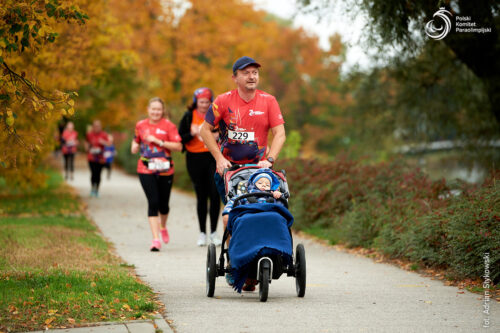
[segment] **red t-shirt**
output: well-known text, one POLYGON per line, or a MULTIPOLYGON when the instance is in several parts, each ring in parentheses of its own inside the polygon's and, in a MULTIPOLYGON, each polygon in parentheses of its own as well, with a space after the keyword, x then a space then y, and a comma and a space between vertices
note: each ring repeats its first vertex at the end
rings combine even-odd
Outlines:
POLYGON ((214 126, 219 125, 220 136, 219 137, 219 144, 221 151, 225 158, 234 163, 243 164, 256 163, 264 158, 267 147, 267 142, 269 129, 284 123, 280 109, 275 97, 260 90, 256 90, 255 98, 248 102, 244 101, 239 95, 236 89, 218 96, 210 107, 205 117, 205 121, 214 126))
POLYGON ((62 148, 62 153, 65 154, 75 154, 77 150, 78 140, 78 133, 74 130, 64 130, 62 134, 63 143, 62 148))
POLYGON ((97 132, 91 131, 87 133, 86 140, 89 144, 88 161, 102 163, 102 164, 106 163, 104 156, 104 149, 105 145, 103 145, 99 140, 109 141, 109 137, 107 133, 103 131, 97 132))
POLYGON ((150 123, 148 119, 141 120, 136 124, 134 141, 140 144, 140 157, 137 166, 137 172, 141 174, 148 174, 171 175, 174 173, 173 163, 171 159, 171 153, 168 149, 161 147, 154 143, 150 143, 145 139, 150 135, 152 135, 158 139, 164 141, 177 142, 181 142, 181 138, 175 125, 170 121, 164 118, 155 124, 150 123))

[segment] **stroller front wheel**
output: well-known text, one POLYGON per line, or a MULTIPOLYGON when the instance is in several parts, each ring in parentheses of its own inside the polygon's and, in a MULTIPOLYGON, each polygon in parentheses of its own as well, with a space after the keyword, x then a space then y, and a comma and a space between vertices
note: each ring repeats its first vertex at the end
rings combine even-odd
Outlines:
POLYGON ((304 297, 305 293, 306 285, 306 265, 305 250, 303 244, 298 244, 296 248, 295 261, 295 269, 296 287, 297 297, 304 297))
POLYGON ((259 297, 261 302, 266 302, 268 297, 269 288, 270 274, 270 270, 271 264, 268 259, 264 259, 261 264, 260 274, 259 279, 259 297))
POLYGON ((217 273, 216 260, 216 250, 215 246, 212 242, 208 247, 207 251, 206 274, 206 293, 207 297, 213 297, 215 288, 215 281, 217 273))

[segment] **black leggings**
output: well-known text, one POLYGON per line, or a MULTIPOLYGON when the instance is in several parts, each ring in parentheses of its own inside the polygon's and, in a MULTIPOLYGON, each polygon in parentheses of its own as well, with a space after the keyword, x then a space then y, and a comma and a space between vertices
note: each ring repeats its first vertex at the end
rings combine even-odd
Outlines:
POLYGON ((91 172, 91 183, 93 188, 98 189, 101 179, 101 173, 103 166, 103 164, 96 162, 90 162, 89 160, 89 165, 91 172))
POLYGON ((72 174, 74 171, 74 154, 72 153, 68 153, 70 154, 64 154, 64 160, 65 172, 67 173, 71 172, 72 174))
POLYGON ((173 175, 167 176, 162 176, 150 174, 139 174, 139 178, 142 186, 147 198, 148 202, 148 217, 158 216, 159 213, 165 215, 169 213, 169 202, 170 196, 173 180, 173 175))
POLYGON ((197 212, 200 230, 202 232, 206 232, 207 204, 207 199, 210 199, 210 212, 211 232, 215 232, 217 228, 217 224, 220 211, 220 199, 213 178, 216 168, 216 164, 215 160, 209 152, 203 153, 192 153, 186 152, 186 159, 187 169, 194 186, 197 198, 197 212))

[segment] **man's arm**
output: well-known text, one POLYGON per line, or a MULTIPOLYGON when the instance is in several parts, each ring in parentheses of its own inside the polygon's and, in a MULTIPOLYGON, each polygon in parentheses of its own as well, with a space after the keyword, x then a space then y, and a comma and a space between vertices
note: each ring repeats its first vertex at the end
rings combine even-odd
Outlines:
POLYGON ((218 145, 212 133, 214 126, 207 122, 205 120, 201 127, 200 134, 203 140, 204 144, 205 144, 216 161, 217 168, 217 172, 222 176, 224 169, 229 168, 231 164, 222 154, 219 149, 218 145))
MULTIPOLYGON (((276 160, 284 144, 286 139, 285 128, 283 123, 272 128, 271 129, 273 137, 267 157, 271 157, 276 160)), ((258 162, 258 167, 268 168, 273 167, 271 163, 266 159, 258 162)))

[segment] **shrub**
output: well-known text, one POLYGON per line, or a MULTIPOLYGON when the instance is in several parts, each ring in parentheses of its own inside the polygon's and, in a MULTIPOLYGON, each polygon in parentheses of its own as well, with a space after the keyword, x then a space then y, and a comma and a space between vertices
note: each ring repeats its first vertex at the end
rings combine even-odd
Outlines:
MULTIPOLYGON (((484 185, 477 190, 464 192, 461 196, 454 199, 442 217, 447 222, 444 227, 446 234, 446 245, 443 249, 443 258, 460 277, 478 277, 484 275, 484 261, 483 256, 488 252, 490 259, 490 267, 500 268, 500 189, 498 177, 492 176, 484 185)), ((496 283, 500 282, 500 270, 494 268, 491 272, 491 279, 496 283)))
MULTIPOLYGON (((498 182, 500 173, 493 174, 482 186, 476 187, 463 184, 460 190, 462 194, 456 197, 450 195, 450 188, 444 180, 432 181, 420 170, 412 169, 399 160, 371 165, 343 158, 330 162, 321 162, 317 160, 281 160, 279 166, 286 169, 291 194, 290 207, 295 219, 295 227, 328 239, 333 243, 341 242, 349 246, 373 247, 392 257, 408 259, 423 266, 449 268, 451 277, 462 278, 467 277, 478 278, 484 274, 484 253, 490 253, 490 267, 500 267, 500 196, 498 182)), ((492 280, 496 282, 500 279, 500 272, 492 269, 492 280)))

